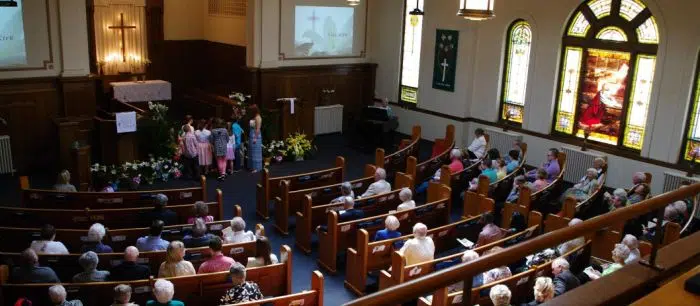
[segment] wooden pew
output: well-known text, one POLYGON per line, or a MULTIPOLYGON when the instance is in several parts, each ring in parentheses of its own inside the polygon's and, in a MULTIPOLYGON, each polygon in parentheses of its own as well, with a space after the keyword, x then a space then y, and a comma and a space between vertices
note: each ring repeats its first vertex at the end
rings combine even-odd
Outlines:
POLYGON ((377 147, 375 154, 375 165, 379 168, 384 168, 387 174, 387 179, 392 180, 394 173, 405 169, 408 157, 412 156, 417 158, 419 154, 419 144, 421 137, 421 127, 417 125, 412 128, 411 139, 402 140, 398 151, 386 156, 385 150, 377 147))
POLYGON ((353 247, 353 243, 357 241, 357 233, 359 229, 365 229, 371 237, 379 230, 384 228, 384 221, 387 216, 394 215, 401 221, 400 232, 406 232, 411 231, 413 224, 420 222, 425 224, 430 227, 434 227, 450 223, 450 195, 451 191, 448 186, 440 185, 434 185, 429 187, 427 204, 408 210, 391 214, 385 214, 367 218, 341 223, 338 222, 338 215, 334 210, 327 213, 328 220, 327 227, 327 232, 317 231, 319 239, 319 257, 317 261, 320 266, 332 273, 336 272, 337 257, 340 252, 344 251, 349 247, 353 247))
MULTIPOLYGON (((438 270, 438 265, 443 264, 451 265, 461 263, 462 252, 439 258, 430 261, 412 265, 406 265, 405 257, 400 253, 396 251, 392 253, 391 264, 391 271, 381 270, 379 278, 379 289, 382 290, 423 276, 438 270)), ((539 224, 534 224, 521 232, 509 235, 497 241, 472 249, 477 253, 481 254, 497 246, 507 247, 528 239, 537 235, 539 231, 539 224)), ((475 233, 478 239, 479 231, 475 233)), ((436 245, 436 253, 438 253, 437 243, 436 245)), ((445 249, 440 251, 446 251, 445 249)))
MULTIPOLYGON (((307 195, 302 205, 301 212, 296 212, 296 227, 295 232, 296 240, 295 245, 307 254, 311 253, 311 245, 312 235, 318 225, 327 225, 329 211, 338 210, 343 208, 343 203, 317 205, 313 205, 311 197, 307 195)), ((402 188, 409 188, 413 187, 413 181, 410 176, 404 174, 399 172, 395 176, 395 190, 389 193, 355 200, 355 208, 363 210, 366 218, 380 214, 384 214, 396 209, 401 202, 399 195, 402 188)))
MULTIPOLYGON (((0 227, 0 239, 3 243, 0 244, 0 250, 6 252, 20 252, 29 247, 31 241, 40 239, 40 234, 41 228, 24 228, 0 227)), ((147 236, 149 233, 149 228, 145 227, 137 228, 113 229, 108 229, 105 237, 103 243, 110 246, 115 251, 121 252, 127 247, 134 244, 139 237, 147 236)), ((87 239, 87 229, 56 229, 56 241, 60 241, 66 246, 68 250, 75 253, 79 252, 82 245, 87 239)), ((193 224, 182 224, 178 225, 165 226, 161 236, 166 241, 181 240, 185 235, 190 233, 193 227, 193 224)), ((230 220, 207 223, 208 232, 218 236, 222 235, 222 230, 230 225, 230 220)), ((242 217, 242 212, 240 206, 236 205, 234 211, 234 216, 242 217)))
MULTIPOLYGON (((104 209, 94 210, 87 208, 83 210, 48 209, 13 208, 8 207, 0 207, 0 224, 10 227, 40 227, 46 224, 51 224, 58 228, 72 228, 74 229, 83 228, 87 229, 91 224, 98 222, 110 228, 129 228, 146 226, 141 219, 141 214, 152 210, 152 207, 113 209, 104 209)), ((185 205, 168 205, 167 208, 175 212, 178 217, 178 224, 186 224, 189 217, 193 215, 193 204, 187 204, 185 205)), ((217 202, 212 202, 206 203, 209 208, 209 213, 213 216, 215 220, 221 220, 223 217, 223 197, 221 191, 217 189, 217 202)))
MULTIPOLYGON (((175 290, 174 299, 181 300, 187 305, 217 305, 220 298, 231 286, 228 272, 218 272, 206 274, 166 278, 174 284, 175 290)), ((64 283, 69 299, 80 299, 84 305, 110 305, 113 301, 113 288, 119 284, 126 284, 132 286, 132 302, 145 306, 147 300, 153 299, 151 291, 156 279, 152 279, 125 282, 79 283, 64 283)), ((292 256, 291 249, 284 244, 281 249, 287 260, 278 264, 246 269, 246 280, 257 283, 265 296, 275 296, 281 299, 291 293, 292 269, 292 256)), ((48 288, 55 284, 9 284, 5 283, 0 286, 0 295, 5 305, 11 305, 20 297, 29 297, 37 305, 50 305, 48 299, 48 288)), ((316 291, 316 296, 323 288, 323 279, 319 272, 313 272, 312 277, 312 292, 316 291)), ((292 301, 302 299, 315 300, 315 298, 301 295, 292 301)))
POLYGON ((453 125, 447 125, 446 130, 445 139, 436 139, 436 145, 445 149, 428 160, 418 163, 417 157, 411 156, 407 159, 406 173, 412 176, 417 184, 419 184, 431 178, 436 171, 451 161, 450 156, 451 152, 455 147, 454 133, 455 129, 453 125))
POLYGON ((324 279, 322 274, 317 270, 312 272, 311 286, 311 290, 305 290, 299 293, 292 294, 255 301, 235 304, 237 306, 248 306, 269 305, 282 306, 293 305, 316 306, 323 306, 324 292, 324 279))
MULTIPOLYGON (((441 177, 441 181, 444 185, 448 182, 453 191, 458 192, 465 190, 469 183, 471 179, 479 175, 474 172, 479 170, 477 169, 486 155, 485 153, 483 158, 465 167, 462 171, 454 173, 450 173, 449 181, 441 177)), ((487 143, 486 148, 487 152, 490 146, 490 137, 488 134, 484 134, 485 139, 487 143)), ((465 156, 464 149, 462 156, 463 160, 468 159, 468 155, 465 156)), ((441 170, 441 174, 443 173, 441 170)))
MULTIPOLYGON (((495 204, 493 200, 489 198, 482 194, 476 192, 466 191, 464 194, 463 207, 464 209, 463 214, 466 216, 477 216, 482 214, 488 211, 493 212, 495 208, 495 204)), ((488 182, 488 178, 483 175, 480 179, 480 185, 487 186, 483 182, 488 182)))
POLYGON ((27 180, 20 184, 22 189, 22 207, 26 208, 77 209, 81 210, 86 208, 97 209, 130 208, 148 206, 153 206, 153 197, 157 194, 165 194, 168 198, 168 205, 189 204, 199 201, 207 201, 206 177, 202 176, 200 182, 200 186, 187 188, 139 191, 123 191, 111 193, 95 192, 60 192, 52 190, 36 189, 29 188, 27 180))
MULTIPOLYGON (((558 195, 551 194, 557 190, 555 189, 560 187, 563 182, 564 175, 566 170, 566 159, 567 157, 565 152, 559 152, 558 157, 558 161, 561 166, 559 175, 548 185, 542 189, 536 192, 532 192, 529 198, 523 198, 521 201, 519 198, 520 205, 536 210, 542 210, 543 206, 547 204, 542 202, 546 202, 545 195, 549 195, 548 199, 556 195, 558 199, 558 195)), ((521 191, 520 197, 524 197, 524 195, 521 191)), ((547 211, 542 213, 548 213, 547 211)))
MULTIPOLYGON (((574 213, 581 213, 589 209, 596 201, 600 199, 600 198, 604 192, 605 181, 608 175, 607 174, 608 165, 606 158, 606 163, 603 167, 602 171, 601 178, 599 178, 598 185, 596 189, 587 199, 576 204, 575 211, 574 213)), ((569 214, 572 212, 563 212, 566 216, 571 218, 574 216, 569 214)))
POLYGON ((282 191, 281 186, 282 181, 289 181, 289 190, 291 191, 335 184, 343 182, 345 170, 345 158, 338 156, 335 161, 335 166, 332 168, 307 173, 276 177, 271 177, 268 169, 263 169, 260 183, 256 185, 256 214, 265 220, 269 218, 269 202, 273 199, 280 196, 282 191))
MULTIPOLYGON (((301 211, 305 198, 308 194, 314 203, 329 203, 333 200, 341 195, 340 187, 341 183, 291 191, 290 186, 290 182, 286 180, 280 181, 281 187, 281 195, 274 200, 275 212, 275 228, 284 235, 288 235, 289 219, 290 216, 294 216, 301 211)), ((364 177, 350 182, 353 188, 354 195, 359 195, 362 191, 366 190, 369 185, 374 182, 374 174, 376 170, 376 165, 365 165, 364 177)))
MULTIPOLYGON (((519 143, 520 151, 521 151, 520 162, 518 166, 515 170, 508 174, 503 178, 493 183, 489 183, 488 193, 488 197, 494 199, 495 202, 499 203, 505 201, 512 188, 514 178, 520 174, 524 166, 526 161, 527 147, 527 143, 519 143)), ((507 152, 502 152, 502 155, 509 153, 507 152)))

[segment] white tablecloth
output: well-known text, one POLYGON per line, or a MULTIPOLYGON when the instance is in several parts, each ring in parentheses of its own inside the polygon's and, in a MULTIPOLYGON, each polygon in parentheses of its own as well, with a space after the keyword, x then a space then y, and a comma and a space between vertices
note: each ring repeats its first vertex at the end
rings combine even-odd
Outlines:
POLYGON ((160 80, 150 80, 142 83, 140 82, 113 82, 109 84, 113 87, 113 98, 122 102, 136 102, 159 101, 172 100, 171 83, 160 80))

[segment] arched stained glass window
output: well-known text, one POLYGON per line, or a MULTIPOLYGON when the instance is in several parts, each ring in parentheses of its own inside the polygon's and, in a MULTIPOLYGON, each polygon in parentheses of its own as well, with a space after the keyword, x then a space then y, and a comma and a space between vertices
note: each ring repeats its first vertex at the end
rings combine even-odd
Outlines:
POLYGON ((423 21, 423 17, 422 13, 424 5, 424 0, 405 0, 403 38, 400 83, 400 102, 416 105, 418 101, 419 76, 423 21), (420 11, 420 15, 415 13, 420 11))
POLYGON ((555 117, 553 124, 554 133, 586 138, 595 142, 637 150, 641 150, 643 143, 656 63, 659 35, 657 24, 649 9, 639 0, 590 0, 581 4, 569 22, 568 30, 563 38, 563 54, 555 117))
POLYGON ((505 60, 505 67, 501 109, 501 120, 522 124, 526 94, 532 39, 532 33, 531 26, 525 20, 516 20, 510 27, 508 32, 506 53, 505 60))
POLYGON ((690 104, 690 113, 688 121, 688 125, 685 132, 685 143, 684 148, 681 153, 681 160, 700 162, 700 54, 698 57, 698 64, 696 71, 692 96, 692 100, 690 104))

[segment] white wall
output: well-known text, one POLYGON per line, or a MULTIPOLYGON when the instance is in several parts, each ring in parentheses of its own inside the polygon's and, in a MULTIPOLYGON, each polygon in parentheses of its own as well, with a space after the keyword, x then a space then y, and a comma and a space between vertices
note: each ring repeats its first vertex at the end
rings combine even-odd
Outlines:
POLYGON ((222 43, 232 45, 243 46, 247 46, 246 29, 247 29, 246 22, 246 17, 232 17, 210 16, 206 16, 204 19, 204 39, 209 41, 222 43))
MULTIPOLYGON (((496 0, 496 19, 479 22, 466 21, 456 16, 457 1, 426 1, 421 63, 419 108, 459 117, 470 117, 495 122, 498 116, 506 32, 509 25, 517 18, 527 19, 533 27, 533 45, 528 82, 528 89, 523 128, 543 134, 550 134, 556 96, 556 88, 564 27, 571 14, 582 1, 578 0, 496 0), (437 28, 461 31, 455 93, 431 89, 435 34, 437 28)), ((661 38, 645 140, 641 156, 669 163, 676 163, 680 152, 692 87, 693 75, 700 45, 700 20, 692 15, 700 9, 700 1, 643 0, 651 10, 659 25, 661 38)), ((382 8, 382 15, 371 17, 375 31, 371 31, 371 40, 376 42, 370 52, 370 58, 379 64, 377 75, 377 92, 396 101, 398 97, 398 81, 401 40, 393 38, 401 35, 401 16, 403 0, 371 1, 371 8, 382 8)), ((659 192, 663 173, 669 169, 610 155, 611 173, 608 184, 612 186, 627 186, 632 172, 640 170, 653 172, 655 178, 654 191, 659 192)), ((453 122, 466 138, 478 124, 457 122, 408 110, 395 110, 401 117, 401 129, 409 129, 413 122, 436 127, 423 128, 425 138, 440 137, 443 133, 439 127, 453 122)), ((552 140, 525 135, 525 140, 530 143, 529 165, 540 163, 546 149, 563 145, 552 140)))
POLYGON ((164 14, 164 36, 166 40, 206 40, 226 44, 242 46, 247 46, 247 17, 213 16, 208 14, 208 2, 205 0, 167 0, 165 3, 164 14))

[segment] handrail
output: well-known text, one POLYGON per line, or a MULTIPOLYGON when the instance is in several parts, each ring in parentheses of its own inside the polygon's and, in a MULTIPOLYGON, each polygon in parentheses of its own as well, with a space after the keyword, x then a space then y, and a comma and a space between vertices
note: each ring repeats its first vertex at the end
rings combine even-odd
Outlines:
MULTIPOLYGON (((354 300, 344 305, 393 305, 414 299, 418 296, 423 295, 462 281, 492 268, 508 264, 544 249, 569 240, 618 224, 623 220, 627 220, 641 216, 653 211, 662 210, 666 205, 685 198, 692 197, 700 193, 700 182, 690 186, 660 195, 643 201, 637 204, 618 209, 612 212, 592 218, 579 224, 545 234, 534 238, 526 242, 509 247, 506 251, 496 253, 481 257, 474 261, 448 268, 440 272, 421 278, 354 300)), ((655 253, 651 254, 651 263, 655 261, 655 253)))

